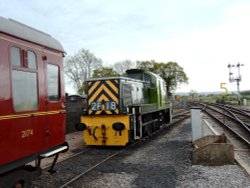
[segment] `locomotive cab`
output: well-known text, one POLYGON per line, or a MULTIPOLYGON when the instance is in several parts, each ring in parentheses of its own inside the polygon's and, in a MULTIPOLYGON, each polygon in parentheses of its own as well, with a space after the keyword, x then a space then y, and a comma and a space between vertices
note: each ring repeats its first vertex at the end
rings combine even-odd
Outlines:
POLYGON ((152 75, 153 73, 146 72, 140 69, 130 69, 128 70, 127 70, 125 74, 123 76, 139 80, 145 81, 148 85, 151 88, 156 86, 156 80, 155 75, 152 75))

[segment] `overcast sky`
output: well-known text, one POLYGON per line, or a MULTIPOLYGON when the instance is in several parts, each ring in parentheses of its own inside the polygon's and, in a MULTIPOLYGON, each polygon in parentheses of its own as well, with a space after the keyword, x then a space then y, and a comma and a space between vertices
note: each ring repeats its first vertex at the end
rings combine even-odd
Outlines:
MULTIPOLYGON (((236 83, 229 83, 229 70, 227 66, 229 63, 234 64, 240 63, 245 65, 241 67, 242 82, 240 84, 240 90, 250 90, 250 0, 105 0, 41 0, 24 1, 16 0, 0 0, 0 16, 7 18, 11 18, 35 28, 43 31, 51 35, 62 43, 68 55, 72 55, 76 53, 82 48, 88 49, 107 64, 110 64, 127 59, 134 61, 139 60, 154 60, 158 62, 164 62, 175 61, 182 67, 189 78, 189 84, 180 86, 177 91, 190 92, 190 90, 194 90, 198 92, 207 91, 225 91, 220 88, 220 82, 225 82, 229 91, 233 91, 237 90, 236 83)), ((238 76, 237 68, 232 68, 233 75, 238 76)), ((67 86, 66 90, 71 92, 70 88, 67 86)))

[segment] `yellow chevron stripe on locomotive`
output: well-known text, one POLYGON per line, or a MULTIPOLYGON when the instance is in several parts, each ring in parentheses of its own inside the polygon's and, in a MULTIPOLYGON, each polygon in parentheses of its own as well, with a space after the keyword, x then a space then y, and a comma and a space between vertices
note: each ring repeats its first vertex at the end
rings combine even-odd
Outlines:
POLYGON ((91 115, 110 115, 119 114, 119 80, 117 79, 110 79, 106 80, 95 80, 89 81, 87 85, 88 89, 88 94, 87 92, 88 98, 88 114, 91 115))

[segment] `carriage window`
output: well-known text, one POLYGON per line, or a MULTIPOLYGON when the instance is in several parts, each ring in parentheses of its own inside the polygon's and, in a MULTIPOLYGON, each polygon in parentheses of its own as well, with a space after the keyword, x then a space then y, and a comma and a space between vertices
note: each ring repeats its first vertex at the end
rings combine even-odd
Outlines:
POLYGON ((28 51, 28 68, 35 69, 37 69, 36 58, 35 53, 31 51, 28 51))
POLYGON ((19 112, 24 111, 28 111, 37 110, 38 108, 38 102, 37 77, 37 73, 31 72, 27 72, 15 70, 12 70, 12 83, 13 97, 14 107, 15 111, 19 112))
POLYGON ((49 101, 58 101, 59 99, 59 67, 55 65, 49 64, 48 63, 47 69, 48 73, 47 74, 48 92, 49 101))
POLYGON ((11 50, 11 59, 12 65, 17 66, 21 66, 21 60, 20 49, 16 47, 12 47, 11 50))

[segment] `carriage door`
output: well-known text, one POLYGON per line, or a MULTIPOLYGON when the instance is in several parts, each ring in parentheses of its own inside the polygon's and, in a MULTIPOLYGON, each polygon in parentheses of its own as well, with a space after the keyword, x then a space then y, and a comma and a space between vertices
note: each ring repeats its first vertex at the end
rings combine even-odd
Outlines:
MULTIPOLYGON (((6 138, 12 138, 11 142, 6 141, 6 147, 10 153, 7 152, 6 155, 11 159, 17 156, 26 156, 34 153, 36 149, 36 145, 32 144, 36 142, 35 134, 36 123, 36 119, 35 115, 38 109, 38 76, 36 57, 35 53, 33 51, 29 51, 13 46, 11 49, 11 59, 12 69, 11 73, 12 77, 12 91, 13 105, 14 113, 10 117, 8 129, 10 132, 7 133, 6 138)), ((3 107, 8 109, 10 107, 3 107)), ((6 128, 7 131, 7 125, 6 128)))
POLYGON ((60 143, 64 140, 65 132, 65 114, 62 113, 62 102, 60 88, 61 88, 60 75, 60 66, 56 64, 48 63, 46 63, 47 69, 46 81, 47 83, 47 98, 46 102, 47 114, 47 120, 48 130, 46 131, 46 135, 49 145, 56 145, 60 143))

